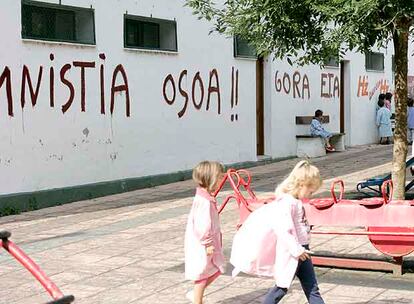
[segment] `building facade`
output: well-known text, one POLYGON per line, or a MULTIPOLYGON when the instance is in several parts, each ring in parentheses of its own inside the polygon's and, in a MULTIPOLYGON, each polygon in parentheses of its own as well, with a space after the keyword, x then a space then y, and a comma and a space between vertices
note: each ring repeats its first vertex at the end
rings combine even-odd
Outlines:
MULTIPOLYGON (((0 17, 5 33, 0 51, 0 193, 6 201, 11 195, 105 183, 120 182, 123 190, 121 181, 188 170, 201 160, 212 159, 231 164, 257 160, 261 154, 274 158, 294 156, 296 152, 296 134, 307 132, 307 126, 296 126, 295 116, 312 116, 317 108, 331 117, 327 128, 334 132, 344 131, 349 146, 376 142, 375 106, 379 92, 393 91, 393 46, 369 55, 348 53, 342 62, 321 68, 317 66, 296 67, 270 57, 259 61, 242 42, 210 32, 212 25, 196 18, 181 0, 67 0, 29 1, 3 0, 0 4, 0 17)), ((409 74, 414 75, 412 60, 409 74)))

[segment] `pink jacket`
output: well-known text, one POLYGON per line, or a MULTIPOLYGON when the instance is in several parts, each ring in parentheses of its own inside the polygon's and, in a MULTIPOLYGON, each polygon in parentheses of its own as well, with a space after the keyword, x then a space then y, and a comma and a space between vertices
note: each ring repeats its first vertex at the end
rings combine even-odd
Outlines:
POLYGON ((298 257, 304 252, 304 248, 299 244, 296 233, 293 221, 296 211, 297 200, 288 194, 254 211, 247 219, 236 234, 234 238, 230 262, 235 268, 232 275, 237 275, 240 271, 258 276, 275 277, 277 287, 289 288, 292 281, 295 275, 298 263, 298 257))
POLYGON ((221 234, 218 210, 217 211, 216 201, 204 188, 197 188, 192 207, 188 219, 185 235, 185 278, 189 280, 202 280, 214 275, 217 271, 224 272, 224 265, 225 265, 221 239, 221 234), (213 256, 207 256, 206 251, 206 247, 212 245, 215 249, 213 256))

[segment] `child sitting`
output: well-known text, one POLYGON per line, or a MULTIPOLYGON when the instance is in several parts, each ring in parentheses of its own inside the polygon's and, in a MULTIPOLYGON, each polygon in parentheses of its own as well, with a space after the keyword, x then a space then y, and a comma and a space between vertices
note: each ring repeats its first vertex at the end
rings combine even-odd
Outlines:
POLYGON ((313 119, 312 120, 310 127, 310 132, 312 136, 318 136, 322 138, 324 140, 325 144, 325 149, 330 152, 336 151, 335 150, 335 148, 331 145, 330 140, 332 136, 332 134, 324 129, 322 125, 323 115, 323 111, 319 109, 315 111, 315 115, 313 119))

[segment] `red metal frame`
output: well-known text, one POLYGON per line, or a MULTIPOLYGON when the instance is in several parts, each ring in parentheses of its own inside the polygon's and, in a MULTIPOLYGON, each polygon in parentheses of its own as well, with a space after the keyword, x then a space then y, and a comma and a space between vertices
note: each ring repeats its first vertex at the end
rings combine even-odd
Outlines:
POLYGON ((41 284, 55 301, 49 302, 50 303, 56 303, 62 304, 71 303, 75 300, 73 296, 64 296, 60 290, 47 276, 32 259, 25 254, 22 250, 11 241, 7 238, 10 236, 10 233, 4 231, 0 233, 7 236, 0 240, 0 247, 4 248, 8 252, 30 272, 41 284))
POLYGON ((274 200, 274 196, 267 198, 261 199, 257 198, 257 197, 251 188, 251 177, 250 173, 246 170, 241 170, 229 169, 226 173, 221 182, 218 188, 213 195, 215 198, 222 189, 227 181, 228 181, 234 193, 226 196, 221 205, 219 209, 219 214, 221 213, 229 201, 229 200, 233 199, 237 202, 239 210, 239 221, 237 225, 237 229, 239 228, 250 214, 252 212, 259 207, 264 204, 273 200, 274 200), (243 194, 241 190, 241 185, 247 193, 249 197, 246 198, 243 194))
MULTIPOLYGON (((316 256, 312 257, 314 264, 320 266, 330 266, 348 268, 392 271, 396 275, 402 275, 403 256, 407 255, 414 251, 414 228, 411 228, 414 223, 413 203, 409 201, 391 201, 393 190, 393 185, 391 180, 383 182, 382 189, 382 197, 376 198, 368 198, 361 200, 343 200, 343 193, 340 196, 339 204, 324 210, 316 210, 310 205, 317 205, 311 203, 304 205, 309 220, 311 224, 333 226, 337 225, 346 226, 365 226, 367 231, 312 231, 312 234, 327 235, 347 235, 362 236, 367 235, 370 242, 380 252, 392 258, 393 262, 363 259, 352 259, 341 257, 316 256)), ((331 189, 335 186, 333 183, 331 189)))
MULTIPOLYGON (((382 186, 382 197, 359 200, 352 200, 344 199, 344 181, 335 179, 330 186, 331 197, 304 200, 304 205, 309 223, 315 226, 329 226, 368 227, 363 231, 341 231, 337 230, 327 231, 311 231, 312 234, 325 235, 336 235, 367 236, 372 245, 380 252, 392 258, 394 262, 362 259, 352 259, 341 257, 313 256, 314 265, 362 269, 391 270, 396 274, 402 274, 403 257, 414 251, 414 201, 392 201, 393 186, 391 180, 385 181, 382 186), (335 189, 339 185, 339 197, 335 193, 335 189)), ((230 199, 235 199, 238 204, 240 218, 237 227, 238 229, 253 210, 274 199, 273 197, 262 200, 257 197, 251 188, 251 174, 246 170, 239 170, 229 169, 215 195, 221 190, 225 182, 229 180, 234 193, 226 197, 219 211, 221 213, 230 199), (240 189, 242 185, 248 194, 248 198, 244 197, 240 189)))

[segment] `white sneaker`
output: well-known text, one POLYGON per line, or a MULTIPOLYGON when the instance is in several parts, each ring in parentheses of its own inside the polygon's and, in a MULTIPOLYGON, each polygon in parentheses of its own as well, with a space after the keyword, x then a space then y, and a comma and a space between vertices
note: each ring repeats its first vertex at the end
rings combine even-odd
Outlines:
POLYGON ((188 291, 185 296, 186 296, 187 299, 192 303, 194 303, 194 291, 193 289, 189 291, 188 291))

